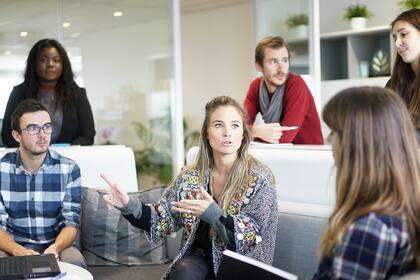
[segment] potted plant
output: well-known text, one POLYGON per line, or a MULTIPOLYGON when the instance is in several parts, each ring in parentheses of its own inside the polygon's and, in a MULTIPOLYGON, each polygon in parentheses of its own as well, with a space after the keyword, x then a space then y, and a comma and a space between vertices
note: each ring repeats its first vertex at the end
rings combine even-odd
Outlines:
POLYGON ((286 22, 288 28, 297 30, 296 31, 296 37, 307 37, 307 28, 309 20, 308 15, 304 14, 296 14, 294 15, 289 15, 286 22))
POLYGON ((400 5, 401 10, 408 10, 416 8, 420 8, 420 0, 403 0, 398 3, 399 7, 400 5))
POLYGON ((345 9, 345 13, 343 17, 343 19, 347 20, 351 22, 351 28, 354 30, 360 30, 365 28, 366 26, 366 18, 371 17, 373 14, 369 11, 365 5, 362 5, 358 3, 354 5, 351 5, 345 9))

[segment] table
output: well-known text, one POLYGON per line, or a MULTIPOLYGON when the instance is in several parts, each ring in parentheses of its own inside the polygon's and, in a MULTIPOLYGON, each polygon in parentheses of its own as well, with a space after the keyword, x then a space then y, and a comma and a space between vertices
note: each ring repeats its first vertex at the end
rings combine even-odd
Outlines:
MULTIPOLYGON (((69 263, 61 262, 59 260, 58 264, 61 271, 62 272, 66 272, 66 275, 63 277, 59 279, 61 280, 94 280, 94 279, 91 273, 87 270, 83 268, 69 263)), ((50 280, 55 278, 53 277, 46 277, 42 278, 36 278, 36 280, 50 280)))
POLYGON ((67 280, 94 280, 94 279, 91 273, 87 270, 81 267, 68 263, 62 262, 58 262, 61 272, 65 272, 68 274, 62 278, 60 279, 67 280))

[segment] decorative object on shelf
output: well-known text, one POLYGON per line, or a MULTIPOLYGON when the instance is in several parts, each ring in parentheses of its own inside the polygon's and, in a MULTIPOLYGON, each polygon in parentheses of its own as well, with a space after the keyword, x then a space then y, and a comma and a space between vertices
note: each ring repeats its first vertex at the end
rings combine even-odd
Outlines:
POLYGON ((304 14, 297 14, 293 15, 289 15, 288 19, 287 19, 286 23, 289 28, 290 29, 294 29, 296 32, 296 37, 298 38, 302 38, 307 37, 308 31, 308 24, 309 20, 308 15, 304 14))
POLYGON ((420 9, 420 0, 403 0, 398 3, 398 4, 401 10, 408 10, 416 8, 420 9))
POLYGON ((360 61, 359 67, 360 73, 360 78, 367 78, 369 75, 369 62, 367 61, 360 61))
POLYGON ((362 5, 358 3, 354 5, 351 5, 345 9, 345 13, 343 17, 344 20, 347 20, 351 22, 351 26, 352 30, 361 30, 365 28, 366 26, 366 18, 371 17, 373 14, 369 11, 365 5, 362 5))
POLYGON ((389 58, 387 54, 381 49, 377 51, 376 51, 373 56, 371 60, 371 64, 370 65, 371 71, 370 73, 372 77, 381 76, 386 76, 390 75, 390 67, 389 58))

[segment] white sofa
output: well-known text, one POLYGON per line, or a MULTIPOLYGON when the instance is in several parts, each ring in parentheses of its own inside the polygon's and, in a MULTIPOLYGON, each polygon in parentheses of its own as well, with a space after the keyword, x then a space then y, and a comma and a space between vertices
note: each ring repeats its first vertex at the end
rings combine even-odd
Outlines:
MULTIPOLYGON (((334 205, 335 197, 335 175, 334 162, 330 145, 292 145, 261 144, 250 146, 250 153, 263 163, 270 167, 275 177, 278 200, 279 202, 284 201, 308 204, 314 204, 326 206, 328 209, 334 205)), ((187 164, 191 164, 195 162, 198 151, 198 147, 192 147, 187 154, 187 164)))
MULTIPOLYGON (((82 186, 87 188, 105 186, 105 182, 99 177, 100 173, 104 173, 111 179, 123 187, 125 192, 134 192, 138 191, 138 184, 134 154, 132 149, 123 145, 95 145, 93 146, 68 146, 60 147, 54 146, 50 148, 55 150, 62 155, 72 159, 77 163, 80 169, 81 173, 82 186)), ((0 148, 0 158, 4 156, 6 153, 17 150, 15 148, 0 148)))

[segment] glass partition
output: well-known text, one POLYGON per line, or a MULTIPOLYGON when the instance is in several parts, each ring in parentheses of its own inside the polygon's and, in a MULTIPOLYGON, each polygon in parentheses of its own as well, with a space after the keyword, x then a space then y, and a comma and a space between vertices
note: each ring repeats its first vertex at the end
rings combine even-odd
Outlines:
POLYGON ((284 1, 286 0, 255 0, 256 14, 256 36, 258 41, 267 36, 281 36, 287 41, 290 47, 291 51, 290 70, 299 74, 310 74, 309 59, 309 27, 310 21, 309 4, 309 0, 284 1))
POLYGON ((135 151, 137 166, 141 181, 140 186, 148 186, 169 182, 172 176, 171 115, 171 96, 173 89, 173 66, 172 1, 166 0, 83 1, 47 0, 38 1, 24 0, 22 1, 9 1, 0 11, 0 114, 2 118, 7 100, 13 86, 22 82, 26 58, 31 47, 42 38, 54 38, 59 40, 67 50, 78 85, 85 87, 94 115, 96 130, 95 144, 122 144, 132 147, 135 151))

